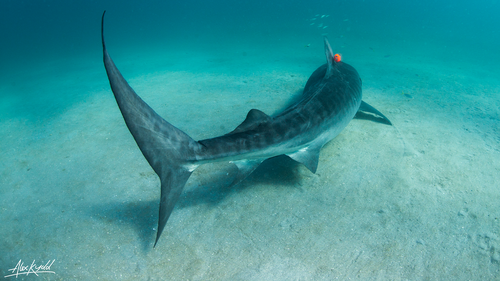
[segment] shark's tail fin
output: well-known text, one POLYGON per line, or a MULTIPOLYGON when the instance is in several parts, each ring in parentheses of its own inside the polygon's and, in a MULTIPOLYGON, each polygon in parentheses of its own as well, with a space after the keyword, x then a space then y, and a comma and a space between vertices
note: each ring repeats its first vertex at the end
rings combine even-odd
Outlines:
POLYGON ((161 181, 161 196, 156 244, 175 205, 182 191, 185 184, 196 166, 195 159, 196 151, 200 149, 201 145, 186 134, 163 119, 136 94, 118 70, 108 53, 105 44, 103 30, 104 12, 102 17, 101 30, 103 49, 104 63, 110 84, 118 105, 128 128, 146 159, 159 177, 161 181))

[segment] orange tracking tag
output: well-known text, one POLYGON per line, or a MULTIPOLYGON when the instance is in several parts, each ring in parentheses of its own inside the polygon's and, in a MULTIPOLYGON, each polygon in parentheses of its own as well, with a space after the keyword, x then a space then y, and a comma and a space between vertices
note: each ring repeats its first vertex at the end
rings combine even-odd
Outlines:
POLYGON ((334 57, 334 61, 336 62, 340 62, 341 61, 341 57, 340 54, 335 54, 334 57))

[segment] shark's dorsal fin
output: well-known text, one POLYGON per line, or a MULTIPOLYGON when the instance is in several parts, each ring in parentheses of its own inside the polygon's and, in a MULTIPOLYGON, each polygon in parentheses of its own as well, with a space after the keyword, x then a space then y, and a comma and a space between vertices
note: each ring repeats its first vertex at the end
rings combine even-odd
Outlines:
POLYGON ((287 154, 289 157, 296 161, 301 163, 307 167, 312 173, 315 173, 317 169, 319 158, 319 154, 322 147, 322 145, 311 145, 309 146, 301 149, 291 154, 287 154))
POLYGON ((337 62, 335 61, 333 52, 329 43, 326 37, 324 39, 325 52, 327 63, 327 68, 325 76, 325 78, 328 78, 331 74, 333 72, 334 66, 337 62))
POLYGON ((254 129, 258 127, 261 124, 272 120, 272 118, 263 112, 257 109, 251 109, 248 113, 245 120, 234 130, 227 134, 234 134, 254 129))
POLYGON ((389 119, 376 109, 370 105, 363 101, 362 101, 359 109, 354 118, 357 119, 361 119, 368 120, 388 125, 392 125, 391 121, 389 119))

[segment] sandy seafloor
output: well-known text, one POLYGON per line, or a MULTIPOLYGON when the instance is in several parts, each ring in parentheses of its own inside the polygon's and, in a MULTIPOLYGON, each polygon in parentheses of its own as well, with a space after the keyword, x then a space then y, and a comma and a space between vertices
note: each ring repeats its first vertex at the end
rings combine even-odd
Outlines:
MULTIPOLYGON (((303 166, 283 156, 268 160, 242 183, 228 188, 234 168, 224 163, 202 166, 191 177, 157 246, 153 248, 156 232, 160 191, 159 180, 143 157, 125 125, 109 87, 99 53, 86 57, 56 60, 32 65, 29 71, 14 69, 2 77, 1 90, 13 94, 2 96, 0 127, 0 274, 5 277, 18 261, 43 263, 56 259, 51 269, 57 274, 29 275, 30 280, 346 280, 498 280, 500 273, 500 112, 500 71, 497 66, 498 56, 491 60, 458 59, 463 54, 458 48, 402 40, 392 42, 330 36, 333 49, 358 70, 363 80, 363 99, 387 115, 393 127, 362 120, 353 120, 339 136, 322 149, 317 173, 313 174, 303 166), (65 100, 79 95, 79 101, 68 105, 65 100), (22 93, 37 93, 25 101, 22 93)), ((249 109, 257 108, 269 114, 277 113, 297 97, 310 74, 325 61, 321 36, 304 38, 285 37, 281 41, 213 43, 208 47, 165 45, 152 48, 124 47, 108 41, 109 52, 134 89, 164 118, 196 139, 208 138, 229 132, 244 120, 249 109)))

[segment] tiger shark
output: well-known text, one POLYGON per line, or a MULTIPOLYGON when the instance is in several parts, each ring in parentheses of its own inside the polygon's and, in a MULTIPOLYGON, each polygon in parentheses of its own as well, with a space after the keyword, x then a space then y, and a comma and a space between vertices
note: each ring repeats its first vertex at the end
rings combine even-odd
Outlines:
POLYGON ((282 112, 274 116, 270 116, 257 109, 251 109, 243 122, 232 131, 222 136, 197 141, 165 120, 137 95, 116 67, 107 50, 104 38, 104 10, 101 23, 101 33, 104 64, 112 91, 127 126, 142 153, 161 181, 161 190, 158 227, 154 247, 156 245, 189 177, 196 168, 202 164, 221 161, 233 162, 239 170, 233 183, 238 183, 255 170, 260 163, 271 157, 285 155, 306 166, 312 173, 316 172, 321 148, 339 134, 354 117, 391 125, 390 121, 376 109, 362 101, 362 82, 358 73, 352 66, 340 60, 339 56, 334 55, 328 40, 324 39, 326 63, 315 70, 307 81, 300 99, 282 112))

